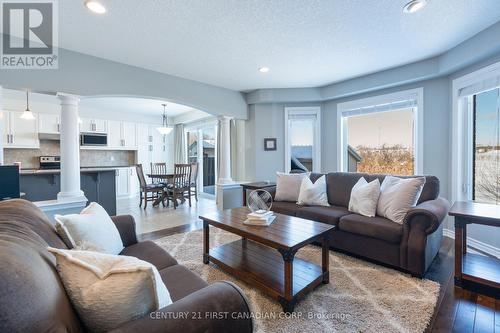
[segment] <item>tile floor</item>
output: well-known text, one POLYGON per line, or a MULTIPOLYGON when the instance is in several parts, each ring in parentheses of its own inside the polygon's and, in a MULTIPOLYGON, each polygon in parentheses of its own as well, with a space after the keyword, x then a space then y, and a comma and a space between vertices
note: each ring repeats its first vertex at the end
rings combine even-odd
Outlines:
POLYGON ((163 207, 161 204, 157 207, 153 207, 150 201, 146 209, 139 207, 139 198, 133 198, 117 199, 117 215, 124 215, 128 214, 133 215, 136 221, 137 229, 137 234, 147 233, 186 224, 194 223, 198 221, 198 216, 204 213, 216 210, 216 204, 214 199, 199 197, 198 203, 194 199, 190 208, 187 202, 178 206, 175 210, 171 204, 170 207, 163 207))

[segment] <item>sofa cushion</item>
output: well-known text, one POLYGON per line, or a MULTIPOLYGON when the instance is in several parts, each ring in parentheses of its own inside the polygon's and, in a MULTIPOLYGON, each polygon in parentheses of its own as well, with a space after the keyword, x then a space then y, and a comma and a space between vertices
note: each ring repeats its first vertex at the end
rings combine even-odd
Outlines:
POLYGON ((284 202, 274 201, 271 210, 277 213, 293 216, 296 216, 296 212, 301 208, 294 202, 284 202))
POLYGON ((363 177, 369 182, 369 175, 364 173, 333 172, 327 174, 327 190, 329 202, 332 206, 348 207, 353 186, 357 183, 360 178, 363 177))
POLYGON ((345 215, 352 214, 345 207, 333 206, 328 207, 316 206, 310 206, 306 207, 301 207, 297 212, 297 217, 299 217, 319 222, 321 222, 333 225, 338 225, 339 218, 345 215))
POLYGON ((194 292, 207 286, 208 284, 203 279, 193 272, 188 269, 184 266, 180 265, 174 265, 163 269, 159 271, 161 277, 163 281, 168 288, 172 301, 175 302, 180 299, 194 292))
POLYGON ((78 214, 61 215, 57 214, 55 216, 57 232, 68 246, 75 247, 83 242, 91 244, 101 252, 116 255, 120 253, 124 248, 119 231, 104 208, 97 203, 93 202, 78 214))
MULTIPOLYGON (((434 200, 438 198, 440 189, 439 179, 434 176, 397 176, 400 178, 410 178, 425 177, 426 180, 423 188, 419 198, 417 204, 430 200, 434 200)), ((385 179, 386 175, 378 174, 371 174, 369 177, 369 181, 371 181, 378 178, 382 185, 383 180, 385 179)))
POLYGON ((375 217, 368 217, 356 214, 341 216, 339 223, 339 229, 343 231, 378 239, 393 243, 399 243, 401 240, 403 232, 403 226, 397 223, 385 218, 377 216, 375 217))
POLYGON ((151 241, 143 241, 130 246, 123 249, 120 255, 132 256, 137 258, 148 262, 152 264, 159 270, 166 268, 173 265, 177 265, 177 261, 172 257, 162 248, 153 242, 151 241))
POLYGON ((299 198, 298 196, 297 204, 302 206, 306 205, 319 206, 329 206, 327 194, 326 189, 326 176, 324 175, 318 179, 313 183, 309 177, 303 178, 300 189, 299 198))
POLYGON ((151 312, 172 304, 170 295, 157 269, 152 264, 134 257, 114 255, 92 251, 65 250, 48 247, 49 252, 55 255, 57 263, 57 270, 67 293, 85 325, 92 332, 106 332, 126 322, 137 319, 151 312))
POLYGON ((280 172, 276 172, 276 187, 275 200, 280 201, 297 202, 299 196, 302 180, 309 177, 309 173, 301 173, 289 174, 280 172))

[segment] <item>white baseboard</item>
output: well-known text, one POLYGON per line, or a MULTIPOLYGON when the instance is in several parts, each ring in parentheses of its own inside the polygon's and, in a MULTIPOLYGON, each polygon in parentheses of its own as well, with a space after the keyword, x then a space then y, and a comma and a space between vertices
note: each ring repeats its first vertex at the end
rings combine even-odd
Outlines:
MULTIPOLYGON (((470 237, 467 237, 467 243, 469 246, 486 253, 495 257, 500 258, 500 249, 498 248, 477 240, 470 237)), ((444 228, 443 231, 443 235, 452 239, 454 239, 455 236, 454 231, 444 228)))

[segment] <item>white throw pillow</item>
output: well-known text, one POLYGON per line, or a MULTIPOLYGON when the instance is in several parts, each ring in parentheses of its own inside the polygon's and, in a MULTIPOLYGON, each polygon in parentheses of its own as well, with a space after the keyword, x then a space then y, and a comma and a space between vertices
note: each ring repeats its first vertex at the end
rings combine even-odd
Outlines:
POLYGON ((115 328, 124 323, 141 317, 151 312, 164 307, 172 303, 170 295, 157 270, 152 264, 134 257, 112 255, 91 251, 63 250, 48 247, 48 250, 56 256, 57 262, 57 269, 66 291, 79 316, 88 329, 93 332, 103 332, 115 328))
POLYGON ((300 188, 300 191, 297 203, 299 205, 329 206, 327 194, 326 189, 326 177, 327 176, 323 175, 313 184, 309 177, 303 178, 300 188))
POLYGON ((278 172, 277 173, 275 201, 284 201, 297 202, 299 196, 301 184, 304 178, 309 178, 310 173, 305 173, 289 174, 278 172))
POLYGON ((407 178, 406 179, 390 176, 386 176, 380 187, 380 195, 377 207, 377 214, 398 223, 402 224, 407 213, 411 208, 415 207, 425 184, 425 177, 407 178))
POLYGON ((365 216, 372 217, 376 215, 377 208, 377 204, 379 199, 380 191, 380 183, 378 179, 375 180, 368 183, 362 176, 352 188, 351 193, 349 204, 349 211, 355 213, 365 216))
POLYGON ((56 225, 56 231, 66 243, 74 248, 85 243, 87 247, 92 246, 102 252, 110 254, 119 254, 124 248, 119 232, 112 220, 103 207, 93 201, 89 206, 82 210, 81 214, 59 215, 55 215, 56 225))

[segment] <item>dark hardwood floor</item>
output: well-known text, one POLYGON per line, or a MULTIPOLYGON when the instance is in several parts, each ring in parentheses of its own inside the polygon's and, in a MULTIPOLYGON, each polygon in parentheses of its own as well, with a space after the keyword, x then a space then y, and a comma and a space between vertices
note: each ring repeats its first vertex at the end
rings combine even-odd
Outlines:
MULTIPOLYGON (((427 333, 448 332, 481 333, 500 333, 500 300, 480 294, 472 292, 455 287, 453 278, 454 264, 454 243, 452 239, 444 237, 443 244, 437 256, 426 274, 426 278, 438 282, 441 286, 440 293, 436 309, 430 324, 426 331, 427 333)), ((185 232, 202 228, 202 222, 198 222, 190 224, 184 225, 143 234, 138 237, 142 240, 152 240, 178 233, 185 232)))

